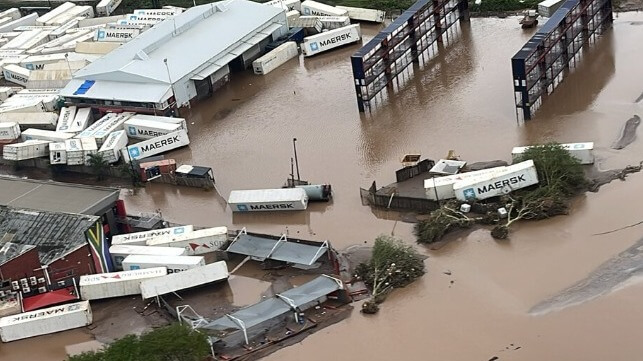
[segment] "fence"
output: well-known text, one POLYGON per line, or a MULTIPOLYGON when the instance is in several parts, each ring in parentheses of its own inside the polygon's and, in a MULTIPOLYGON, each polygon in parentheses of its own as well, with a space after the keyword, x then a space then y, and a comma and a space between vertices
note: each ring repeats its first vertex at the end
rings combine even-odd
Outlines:
POLYGON ((401 196, 377 194, 377 188, 375 180, 368 190, 360 188, 360 194, 364 205, 368 205, 402 211, 413 211, 423 213, 430 212, 439 208, 437 202, 424 198, 405 197, 401 196))
POLYGON ((400 169, 396 171, 396 180, 398 183, 407 180, 416 176, 420 174, 429 171, 435 164, 434 160, 426 159, 421 161, 414 166, 407 167, 400 169))

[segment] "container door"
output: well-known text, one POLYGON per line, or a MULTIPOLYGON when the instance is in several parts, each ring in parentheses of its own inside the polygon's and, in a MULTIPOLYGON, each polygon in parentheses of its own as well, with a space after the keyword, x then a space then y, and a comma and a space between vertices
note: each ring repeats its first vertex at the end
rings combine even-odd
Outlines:
POLYGON ((194 80, 197 95, 195 99, 200 100, 207 98, 212 94, 212 85, 210 77, 206 77, 205 79, 201 80, 194 80))

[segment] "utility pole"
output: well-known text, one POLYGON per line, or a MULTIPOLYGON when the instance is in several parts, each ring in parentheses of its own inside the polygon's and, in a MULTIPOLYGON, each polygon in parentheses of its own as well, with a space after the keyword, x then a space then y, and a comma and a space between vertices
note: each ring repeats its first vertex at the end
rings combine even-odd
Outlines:
POLYGON ((293 138, 293 142, 294 154, 295 162, 297 173, 297 180, 300 181, 300 175, 298 162, 296 144, 297 138, 293 138))

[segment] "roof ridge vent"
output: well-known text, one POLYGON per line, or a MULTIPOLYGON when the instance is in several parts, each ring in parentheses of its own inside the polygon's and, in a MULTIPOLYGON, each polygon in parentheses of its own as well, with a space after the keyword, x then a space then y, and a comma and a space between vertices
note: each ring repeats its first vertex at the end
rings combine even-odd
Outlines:
POLYGON ((140 50, 140 51, 136 53, 136 58, 139 60, 148 60, 150 59, 148 55, 145 51, 146 50, 140 50))

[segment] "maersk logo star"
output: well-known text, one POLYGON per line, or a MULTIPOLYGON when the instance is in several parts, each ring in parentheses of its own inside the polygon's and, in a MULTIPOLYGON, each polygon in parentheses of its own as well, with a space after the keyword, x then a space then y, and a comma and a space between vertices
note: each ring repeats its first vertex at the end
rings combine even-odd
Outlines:
POLYGON ((469 189, 464 190, 463 194, 464 194, 465 199, 470 199, 475 198, 475 192, 473 188, 469 188, 469 189))

